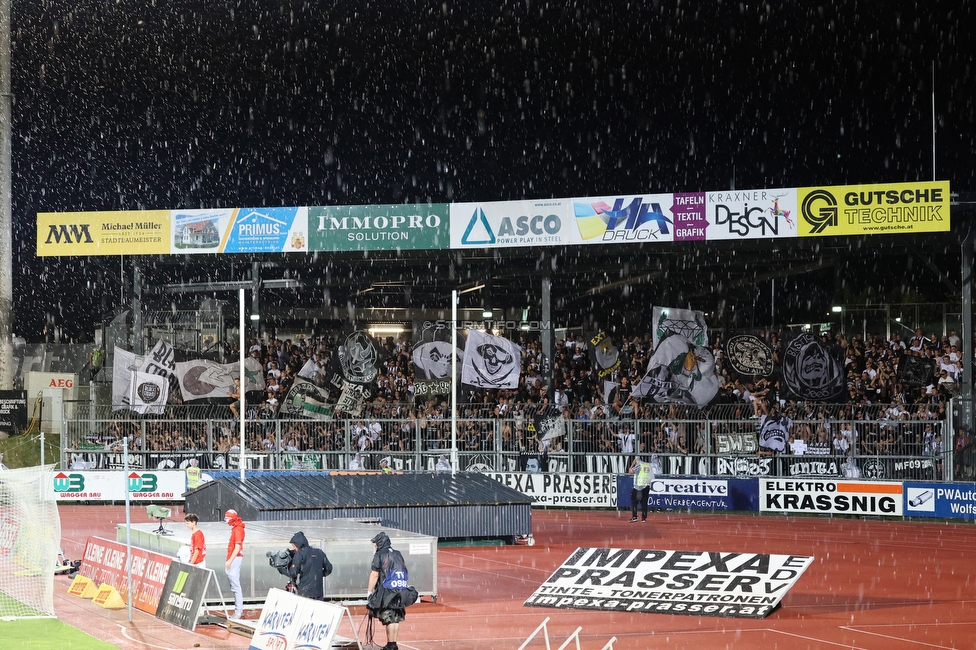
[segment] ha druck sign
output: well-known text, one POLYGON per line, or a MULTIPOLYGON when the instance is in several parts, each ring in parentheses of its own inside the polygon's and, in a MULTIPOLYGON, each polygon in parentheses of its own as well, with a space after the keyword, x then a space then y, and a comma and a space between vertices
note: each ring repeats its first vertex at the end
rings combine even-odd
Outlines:
POLYGON ((581 609, 761 619, 771 613, 813 560, 813 556, 632 549, 579 548, 525 601, 524 605, 566 609, 581 609))

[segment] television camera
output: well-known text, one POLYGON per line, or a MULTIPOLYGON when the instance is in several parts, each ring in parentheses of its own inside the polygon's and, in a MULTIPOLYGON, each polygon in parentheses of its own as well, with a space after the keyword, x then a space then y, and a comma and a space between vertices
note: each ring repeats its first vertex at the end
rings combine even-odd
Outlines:
MULTIPOLYGON (((288 575, 288 568, 293 558, 294 552, 288 549, 276 551, 267 551, 266 556, 269 561, 269 565, 274 568, 283 575, 288 575)), ((289 592, 295 592, 295 586, 289 575, 289 581, 285 588, 289 592)))

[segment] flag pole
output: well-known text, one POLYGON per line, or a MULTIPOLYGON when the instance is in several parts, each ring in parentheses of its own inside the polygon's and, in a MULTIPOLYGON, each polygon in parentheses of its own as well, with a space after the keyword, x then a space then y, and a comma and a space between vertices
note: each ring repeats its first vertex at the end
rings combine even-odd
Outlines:
POLYGON ((458 384, 459 380, 457 372, 457 315, 458 293, 456 289, 452 291, 452 319, 451 323, 452 341, 452 357, 451 368, 452 372, 451 393, 451 459, 452 477, 458 470, 457 431, 457 404, 458 384))
POLYGON ((244 313, 245 301, 244 288, 239 288, 239 378, 240 382, 239 393, 239 407, 240 453, 239 463, 240 467, 240 478, 242 482, 245 480, 245 462, 244 458, 245 448, 245 433, 244 429, 245 419, 245 328, 245 317, 244 313))

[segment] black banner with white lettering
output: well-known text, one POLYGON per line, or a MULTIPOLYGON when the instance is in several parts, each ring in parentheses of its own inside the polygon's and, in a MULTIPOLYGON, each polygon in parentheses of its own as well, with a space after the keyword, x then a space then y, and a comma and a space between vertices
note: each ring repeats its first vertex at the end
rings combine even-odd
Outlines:
POLYGON ((813 560, 812 556, 660 550, 597 548, 579 548, 525 601, 524 605, 555 608, 637 612, 762 619, 771 613, 813 560))
POLYGON ((27 400, 26 391, 20 390, 8 390, 6 391, 0 391, 0 430, 13 431, 21 431, 27 428, 27 400))

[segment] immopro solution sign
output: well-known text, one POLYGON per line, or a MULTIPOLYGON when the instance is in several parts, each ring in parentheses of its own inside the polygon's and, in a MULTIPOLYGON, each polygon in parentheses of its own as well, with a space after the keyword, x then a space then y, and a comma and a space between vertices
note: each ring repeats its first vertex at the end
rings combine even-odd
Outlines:
POLYGON ((762 619, 773 610, 814 559, 810 556, 637 549, 585 548, 580 547, 525 601, 524 605, 565 609, 580 609, 762 619))
POLYGON ((346 206, 308 207, 309 251, 321 251, 396 250, 400 249, 423 250, 437 250, 450 248, 450 210, 448 204, 398 204, 369 206, 360 205, 346 206))
POLYGON ((887 482, 802 479, 759 478, 760 512, 769 512, 903 516, 903 483, 887 482))

